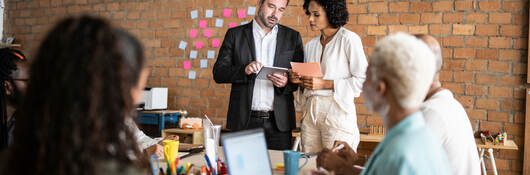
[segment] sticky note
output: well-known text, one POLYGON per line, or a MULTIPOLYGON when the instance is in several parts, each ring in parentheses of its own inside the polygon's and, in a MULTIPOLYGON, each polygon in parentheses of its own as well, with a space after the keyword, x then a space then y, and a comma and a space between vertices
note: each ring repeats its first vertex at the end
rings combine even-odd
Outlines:
POLYGON ((216 21, 215 26, 220 28, 223 27, 223 19, 221 19, 217 18, 216 21))
POLYGON ((238 12, 238 18, 245 18, 246 16, 246 12, 248 11, 244 10, 238 10, 237 14, 238 12))
POLYGON ((212 18, 213 16, 213 10, 206 10, 205 15, 206 18, 212 18))
POLYGON ((196 49, 201 49, 203 46, 203 41, 196 41, 195 44, 196 49))
POLYGON ((184 69, 186 70, 191 68, 191 64, 190 61, 184 61, 183 64, 184 69))
POLYGON ((189 34, 190 38, 196 38, 197 36, 198 31, 195 29, 191 29, 193 30, 190 30, 189 34))
POLYGON ((201 59, 200 62, 200 68, 207 68, 208 66, 208 60, 206 59, 201 59))
POLYGON ((231 28, 236 27, 237 24, 234 22, 228 24, 228 28, 231 28))
POLYGON ((204 36, 208 38, 210 38, 212 35, 212 30, 210 29, 205 29, 204 32, 204 36))
POLYGON ((197 57, 198 52, 196 50, 192 50, 191 52, 190 50, 190 57, 189 55, 190 59, 196 59, 197 57))
POLYGON ((184 41, 180 41, 179 48, 183 50, 185 50, 187 45, 188 44, 184 41))
POLYGON ((219 47, 220 45, 220 40, 218 39, 213 39, 212 42, 212 47, 219 47))
POLYGON ((251 15, 255 15, 256 9, 256 7, 254 6, 249 6, 248 9, 248 13, 246 14, 251 15))
POLYGON ((196 10, 194 10, 190 12, 191 16, 191 19, 196 19, 198 16, 198 11, 196 10))
POLYGON ((206 28, 207 24, 207 21, 205 20, 200 20, 199 23, 199 28, 206 28))
POLYGON ((213 50, 208 50, 207 54, 207 58, 210 59, 214 59, 215 55, 215 51, 213 50))
POLYGON ((242 25, 248 24, 250 22, 246 21, 242 21, 241 24, 242 25))
POLYGON ((230 17, 231 15, 232 10, 230 9, 224 9, 223 12, 223 16, 226 17, 230 17))
POLYGON ((196 79, 196 72, 194 71, 189 71, 188 75, 188 79, 196 79))

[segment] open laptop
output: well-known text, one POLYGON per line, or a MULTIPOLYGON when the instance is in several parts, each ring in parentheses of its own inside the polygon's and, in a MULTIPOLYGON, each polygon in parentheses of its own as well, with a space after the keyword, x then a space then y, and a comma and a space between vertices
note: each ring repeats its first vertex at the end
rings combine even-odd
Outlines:
POLYGON ((222 144, 223 146, 225 159, 228 167, 228 171, 230 175, 249 175, 253 174, 260 175, 272 175, 272 170, 271 166, 264 133, 263 129, 258 129, 248 130, 226 134, 222 134, 222 144))

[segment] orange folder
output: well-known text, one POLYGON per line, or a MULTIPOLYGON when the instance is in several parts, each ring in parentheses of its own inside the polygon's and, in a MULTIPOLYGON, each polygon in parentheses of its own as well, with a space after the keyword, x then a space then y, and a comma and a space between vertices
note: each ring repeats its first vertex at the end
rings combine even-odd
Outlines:
POLYGON ((291 62, 291 64, 292 70, 302 76, 315 77, 323 77, 323 75, 321 71, 320 64, 316 62, 303 63, 295 62, 291 62))

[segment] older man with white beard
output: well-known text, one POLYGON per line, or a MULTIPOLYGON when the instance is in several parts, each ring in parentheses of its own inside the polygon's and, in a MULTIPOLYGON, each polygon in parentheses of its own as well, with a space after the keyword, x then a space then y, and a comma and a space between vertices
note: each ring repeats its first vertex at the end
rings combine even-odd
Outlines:
POLYGON ((364 168, 356 168, 350 164, 343 164, 354 155, 345 155, 350 148, 345 144, 345 149, 336 153, 326 150, 322 152, 317 160, 317 164, 337 174, 357 174, 362 170, 361 174, 451 174, 451 172, 446 155, 439 141, 426 125, 420 107, 432 82, 435 71, 435 65, 434 54, 425 43, 411 35, 403 33, 398 33, 386 37, 378 42, 370 57, 366 80, 363 85, 363 95, 366 107, 382 116, 387 133, 383 140, 377 147, 366 164, 364 168), (344 165, 339 167, 336 165, 344 165))

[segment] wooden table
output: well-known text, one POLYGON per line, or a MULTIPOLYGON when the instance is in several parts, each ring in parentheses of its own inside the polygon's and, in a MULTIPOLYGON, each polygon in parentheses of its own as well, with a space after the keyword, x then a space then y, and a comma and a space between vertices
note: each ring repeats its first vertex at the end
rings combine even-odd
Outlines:
POLYGON ((156 110, 152 111, 138 111, 139 119, 138 117, 138 122, 141 124, 145 124, 158 125, 158 133, 160 136, 165 127, 165 123, 174 123, 178 122, 178 117, 180 117, 180 111, 174 110, 156 110))
POLYGON ((493 168, 494 175, 497 175, 498 173, 497 171, 493 153, 493 149, 515 150, 518 150, 518 146, 515 144, 513 140, 506 140, 504 145, 500 145, 484 144, 480 138, 475 139, 477 147, 479 151, 480 160, 483 173, 485 175, 487 174, 484 161, 484 151, 487 150, 489 154, 489 158, 492 165, 492 170, 493 168))
MULTIPOLYGON (((200 168, 206 165, 204 157, 204 153, 200 153, 195 155, 185 158, 179 161, 179 167, 184 166, 188 163, 194 164, 192 169, 196 171, 201 169, 200 168)), ((270 162, 271 162, 271 168, 275 170, 276 164, 283 163, 283 151, 272 150, 268 150, 270 162)), ((316 170, 316 155, 315 157, 310 158, 307 163, 304 167, 300 169, 299 174, 307 174, 312 170, 316 170)), ((218 147, 218 153, 221 160, 225 160, 224 157, 224 153, 222 147, 218 147)), ((167 166, 164 159, 159 160, 160 165, 164 170, 167 166)), ((284 171, 273 171, 273 175, 279 175, 284 174, 284 171)), ((305 163, 305 159, 300 159, 299 166, 303 165, 305 163)), ((179 153, 179 156, 187 154, 185 153, 179 153)))
POLYGON ((203 144, 204 142, 203 129, 187 129, 174 128, 170 129, 166 129, 162 130, 162 138, 165 138, 166 136, 173 135, 178 135, 182 143, 199 144, 203 144), (189 139, 189 136, 191 136, 191 139, 189 139))

